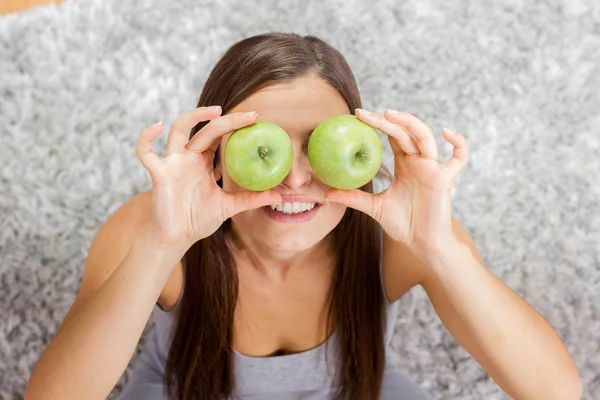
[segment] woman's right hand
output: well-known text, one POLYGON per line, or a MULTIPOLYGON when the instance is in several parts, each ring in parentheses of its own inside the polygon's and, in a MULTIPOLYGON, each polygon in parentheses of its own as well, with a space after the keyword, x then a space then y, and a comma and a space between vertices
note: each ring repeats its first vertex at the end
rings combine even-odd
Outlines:
POLYGON ((184 246, 186 250, 197 241, 214 233, 227 218, 243 211, 281 202, 281 196, 277 191, 251 192, 246 190, 230 194, 217 185, 213 166, 214 158, 222 136, 235 130, 254 123, 257 117, 256 113, 236 113, 220 116, 222 109, 218 107, 199 107, 176 120, 171 126, 165 153, 161 160, 152 148, 152 142, 163 130, 162 124, 158 123, 143 130, 136 145, 135 153, 149 173, 153 184, 152 194, 153 202, 152 221, 145 233, 159 246, 174 247, 184 246), (190 130, 200 122, 211 120, 188 141, 190 130))

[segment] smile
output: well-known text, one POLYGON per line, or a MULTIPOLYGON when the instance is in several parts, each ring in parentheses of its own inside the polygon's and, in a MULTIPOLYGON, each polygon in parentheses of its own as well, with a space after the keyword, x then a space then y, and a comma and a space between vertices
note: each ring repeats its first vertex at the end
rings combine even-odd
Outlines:
POLYGON ((322 205, 320 203, 306 202, 284 202, 280 204, 263 207, 263 209, 270 218, 278 222, 289 223, 293 223, 306 222, 313 219, 317 214, 322 205))

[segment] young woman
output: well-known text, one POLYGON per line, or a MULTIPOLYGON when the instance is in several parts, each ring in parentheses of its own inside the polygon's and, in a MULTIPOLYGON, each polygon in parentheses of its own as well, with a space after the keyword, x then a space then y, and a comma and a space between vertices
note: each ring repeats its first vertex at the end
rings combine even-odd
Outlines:
POLYGON ((78 297, 34 369, 24 398, 28 399, 105 399, 125 371, 151 313, 156 323, 120 399, 326 399, 424 399, 429 397, 388 358, 398 299, 416 285, 422 285, 448 331, 474 357, 505 392, 516 399, 577 399, 582 391, 578 372, 565 346, 550 325, 535 310, 500 281, 485 266, 469 235, 451 215, 450 187, 469 159, 464 136, 444 129, 443 138, 454 146, 453 156, 442 164, 429 126, 408 113, 389 110, 379 113, 362 110, 358 88, 349 66, 339 52, 313 36, 273 33, 248 38, 233 45, 214 66, 195 109, 172 123, 164 156, 160 158, 152 151, 152 141, 164 130, 160 122, 142 131, 135 152, 151 176, 153 188, 128 200, 102 227, 91 245, 78 297), (332 190, 313 174, 307 155, 307 142, 312 130, 328 117, 356 113, 358 118, 386 133, 394 154, 394 173, 385 192, 373 194, 372 183, 353 191, 332 190), (232 132, 259 119, 275 122, 287 132, 294 145, 293 169, 277 187, 264 192, 247 192, 232 182, 222 161, 224 145, 232 132), (270 207, 283 203, 283 212, 270 207))

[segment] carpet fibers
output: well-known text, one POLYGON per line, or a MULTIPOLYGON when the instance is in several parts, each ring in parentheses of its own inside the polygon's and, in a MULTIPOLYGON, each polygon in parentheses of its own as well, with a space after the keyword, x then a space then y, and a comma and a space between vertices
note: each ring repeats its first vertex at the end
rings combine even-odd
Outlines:
MULTIPOLYGON (((399 109, 414 114, 434 130, 443 161, 452 153, 440 134, 444 126, 465 134, 471 153, 471 160, 454 185, 453 214, 470 232, 489 268, 547 318, 564 340, 576 362, 585 384, 584 399, 594 399, 600 391, 600 188, 598 184, 600 140, 600 5, 593 0, 414 1, 248 1, 68 0, 60 6, 50 6, 0 17, 0 298, 0 399, 20 399, 32 368, 76 296, 90 242, 104 221, 128 198, 151 187, 149 177, 133 151, 142 128, 162 119, 166 125, 195 106, 204 82, 218 57, 238 39, 271 30, 317 35, 342 51, 353 69, 367 110, 399 109)), ((442 325, 420 286, 402 298, 393 343, 399 365, 436 399, 501 399, 508 398, 442 325)), ((128 378, 129 368, 111 395, 113 399, 128 378)), ((163 132, 155 147, 162 153, 167 137, 163 132)), ((133 359, 143 347, 148 325, 133 359)))

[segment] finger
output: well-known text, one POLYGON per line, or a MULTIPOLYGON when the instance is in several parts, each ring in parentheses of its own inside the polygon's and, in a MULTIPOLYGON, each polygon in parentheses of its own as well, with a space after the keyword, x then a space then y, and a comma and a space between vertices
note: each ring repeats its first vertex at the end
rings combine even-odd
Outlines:
POLYGON ((468 162, 469 158, 469 152, 466 140, 463 135, 452 131, 444 127, 442 134, 443 133, 444 138, 454 146, 452 157, 444 164, 445 168, 449 171, 453 179, 459 174, 468 162))
POLYGON ((439 158, 437 146, 432 130, 424 123, 416 117, 408 113, 387 109, 383 112, 386 119, 407 129, 410 134, 416 139, 416 143, 419 151, 425 158, 429 158, 435 160, 439 158))
POLYGON ((160 121, 155 124, 144 129, 142 131, 137 141, 135 149, 135 154, 140 160, 143 165, 148 171, 150 174, 154 174, 161 166, 162 162, 159 157, 152 148, 152 141, 161 133, 163 128, 162 121, 160 121))
POLYGON ((226 115, 210 122, 199 131, 188 143, 185 148, 192 151, 202 153, 210 149, 214 153, 220 143, 221 137, 235 130, 251 124, 255 122, 257 117, 257 112, 252 112, 246 113, 240 112, 226 115))
POLYGON ((357 189, 351 190, 342 190, 330 188, 325 193, 324 197, 330 201, 342 204, 362 212, 370 216, 377 221, 380 221, 381 198, 378 194, 374 194, 357 189))
POLYGON ((282 202, 282 198, 280 193, 274 190, 270 190, 259 192, 253 192, 244 190, 245 191, 233 193, 225 193, 225 196, 223 200, 223 216, 224 220, 244 211, 258 208, 269 205, 278 204, 282 202))
POLYGON ((164 156, 174 153, 183 153, 185 146, 188 141, 190 130, 201 121, 212 120, 219 117, 222 110, 220 106, 212 106, 210 107, 198 107, 174 121, 171 127, 164 156))
POLYGON ((361 120, 379 129, 391 138, 390 145, 395 155, 399 155, 401 152, 409 154, 419 153, 415 138, 403 127, 393 123, 384 118, 381 114, 374 112, 360 109, 356 109, 356 116, 361 120))

